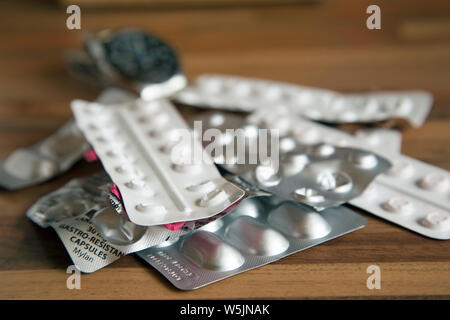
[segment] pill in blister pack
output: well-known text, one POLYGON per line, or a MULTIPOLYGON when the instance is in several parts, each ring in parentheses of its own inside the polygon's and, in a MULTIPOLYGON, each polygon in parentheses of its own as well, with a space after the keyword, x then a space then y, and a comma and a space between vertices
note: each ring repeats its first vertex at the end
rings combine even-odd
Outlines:
MULTIPOLYGON (((334 146, 327 143, 308 145, 293 142, 292 147, 286 147, 286 140, 282 140, 272 149, 273 143, 277 144, 278 140, 273 141, 274 136, 261 140, 262 135, 257 127, 243 124, 237 116, 228 117, 222 114, 213 114, 209 117, 204 115, 198 118, 207 129, 214 127, 221 131, 219 141, 218 145, 223 144, 223 152, 218 152, 220 156, 214 155, 216 163, 226 170, 240 176, 245 180, 283 199, 303 202, 319 210, 344 203, 358 196, 377 175, 389 169, 390 165, 389 161, 371 152, 352 148, 334 146), (229 133, 225 128, 234 128, 241 124, 245 143, 243 150, 239 150, 239 146, 229 148, 232 143, 226 139, 222 139, 223 135, 229 133), (266 146, 270 151, 270 155, 267 149, 263 154, 268 158, 260 157, 260 148, 266 146), (278 147, 282 153, 280 157, 276 151, 278 147), (230 157, 229 151, 234 151, 230 157), (256 161, 251 161, 253 155, 256 161)), ((286 128, 286 123, 282 121, 277 124, 286 128)), ((237 132, 231 138, 238 142, 237 132)))
POLYGON ((365 210, 375 215, 413 231, 431 238, 445 240, 450 238, 450 215, 448 211, 430 201, 426 201, 421 199, 416 198, 407 193, 398 190, 390 186, 374 181, 364 193, 359 197, 350 201, 350 204, 365 210))
POLYGON ((413 197, 424 201, 431 202, 445 210, 450 211, 450 174, 448 171, 432 166, 428 164, 404 155, 399 155, 392 158, 393 165, 391 169, 377 179, 377 182, 398 190, 405 194, 409 194, 413 197))
POLYGON ((213 163, 203 149, 200 142, 192 138, 192 133, 174 107, 166 99, 149 102, 138 100, 131 103, 105 107, 100 104, 77 100, 72 102, 72 107, 77 123, 97 153, 110 177, 120 190, 128 216, 133 223, 140 225, 156 225, 207 218, 225 210, 244 195, 243 191, 221 177, 213 163), (199 161, 192 160, 194 154, 200 155, 199 161), (182 140, 182 134, 189 134, 189 139, 182 140))
POLYGON ((256 197, 245 199, 229 214, 187 235, 181 237, 176 241, 168 241, 154 247, 136 253, 165 276, 176 287, 183 290, 196 289, 242 272, 268 264, 287 256, 359 229, 366 225, 367 220, 350 209, 343 207, 331 208, 319 213, 306 206, 290 201, 272 205, 271 197, 256 197))
POLYGON ((432 103, 431 94, 420 91, 381 92, 354 94, 343 94, 332 91, 272 81, 223 75, 212 75, 204 74, 197 78, 194 86, 188 87, 176 95, 175 99, 179 102, 191 105, 240 111, 255 111, 264 106, 287 106, 292 114, 298 114, 314 120, 333 123, 348 122, 372 122, 394 118, 405 118, 415 127, 422 125, 431 109, 432 103))
POLYGON ((17 149, 4 160, 0 165, 0 186, 10 190, 14 190, 37 184, 47 180, 67 170, 77 161, 82 157, 83 153, 87 151, 89 147, 82 134, 78 129, 74 121, 69 121, 62 127, 49 137, 30 147, 17 149))
POLYGON ((376 179, 363 195, 350 201, 351 204, 368 211, 380 217, 423 235, 437 239, 450 239, 450 195, 449 184, 450 174, 444 170, 403 155, 398 155, 392 159, 393 165, 389 171, 376 179))

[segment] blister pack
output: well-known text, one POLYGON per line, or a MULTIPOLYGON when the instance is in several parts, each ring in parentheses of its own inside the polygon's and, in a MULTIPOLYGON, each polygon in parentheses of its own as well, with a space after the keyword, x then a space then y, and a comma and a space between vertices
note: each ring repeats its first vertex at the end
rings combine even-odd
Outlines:
MULTIPOLYGON (((374 149, 391 161, 393 165, 389 170, 376 178, 362 196, 351 200, 350 203, 360 208, 415 232, 436 239, 450 239, 449 213, 450 207, 450 175, 447 171, 406 156, 400 154, 398 140, 391 139, 392 135, 377 135, 379 147, 374 149)), ((359 136, 352 136, 339 130, 316 123, 299 117, 273 116, 270 118, 257 112, 249 117, 250 121, 273 128, 283 123, 283 128, 288 127, 287 133, 289 139, 294 138, 304 143, 306 138, 312 138, 307 142, 328 141, 334 140, 340 144, 346 144, 363 148, 371 147, 364 134, 359 136)))
POLYGON ((198 106, 239 111, 253 112, 264 106, 285 106, 289 108, 291 113, 301 115, 311 119, 332 123, 374 122, 394 118, 403 118, 408 120, 411 125, 417 127, 422 125, 431 109, 432 105, 432 97, 429 93, 421 91, 375 92, 356 94, 343 94, 328 90, 266 80, 245 78, 235 76, 204 74, 197 78, 194 86, 187 87, 176 95, 175 99, 181 103, 198 106))
POLYGON ((398 154, 401 150, 401 134, 398 130, 377 128, 360 130, 354 135, 350 134, 341 130, 309 120, 297 115, 292 115, 287 107, 281 107, 274 109, 270 109, 263 108, 251 114, 247 117, 246 122, 259 127, 271 129, 278 129, 282 138, 280 141, 280 150, 287 150, 295 148, 296 144, 305 145, 310 145, 320 143, 324 143, 331 144, 335 146, 359 148, 364 150, 371 151, 389 158, 393 154, 398 154))
POLYGON ((124 255, 141 250, 168 240, 176 238, 200 227, 219 218, 228 212, 223 212, 212 217, 187 223, 179 230, 170 230, 164 226, 155 226, 147 227, 135 225, 128 220, 126 216, 116 213, 110 205, 108 199, 109 187, 112 183, 108 175, 104 171, 91 176, 71 180, 65 185, 40 199, 27 210, 27 217, 40 226, 45 228, 49 226, 53 227, 62 241, 73 261, 82 272, 93 272, 115 261, 124 255))
POLYGON ((85 140, 74 121, 70 120, 53 134, 45 139, 29 147, 17 149, 6 158, 0 165, 0 186, 10 190, 14 190, 34 185, 50 179, 67 170, 77 161, 82 158, 82 155, 89 149, 89 145, 85 140))
MULTIPOLYGON (((0 186, 9 190, 15 190, 38 184, 48 180, 68 170, 76 162, 82 159, 84 153, 90 149, 89 145, 73 120, 71 120, 66 123, 53 134, 41 141, 27 148, 20 148, 16 150, 0 163, 0 186)), ((97 99, 97 102, 107 105, 112 104, 123 103, 135 97, 126 91, 115 88, 110 88, 103 90, 97 99)))
POLYGON ((141 227, 133 224, 124 219, 119 229, 115 227, 107 228, 104 218, 101 224, 104 228, 101 233, 97 228, 95 216, 99 213, 118 219, 123 218, 114 212, 112 208, 107 207, 100 210, 91 210, 84 214, 57 222, 50 224, 60 238, 72 260, 81 272, 90 273, 109 265, 123 256, 134 252, 139 251, 172 239, 175 239, 189 231, 186 227, 175 231, 170 230, 162 226, 141 227), (113 238, 117 241, 112 242, 103 238, 105 233, 109 239, 113 238), (103 233, 107 230, 110 232, 103 233))
POLYGON ((306 206, 290 201, 278 203, 270 197, 255 197, 243 200, 239 206, 229 214, 187 235, 181 237, 176 241, 168 241, 156 246, 136 253, 143 259, 164 275, 173 285, 182 290, 196 289, 240 273, 268 264, 295 253, 359 229, 366 225, 367 220, 346 207, 329 208, 319 214, 306 206))
MULTIPOLYGON (((266 191, 286 200, 295 200, 312 206, 318 210, 342 204, 360 195, 372 180, 381 173, 389 169, 390 165, 389 161, 371 152, 353 148, 334 146, 326 143, 309 145, 297 143, 292 138, 289 146, 284 139, 272 149, 273 143, 277 144, 277 139, 273 140, 273 135, 264 139, 263 131, 250 124, 243 124, 237 115, 219 119, 220 114, 213 114, 209 117, 205 115, 198 117, 207 131, 210 128, 215 128, 221 132, 214 141, 216 152, 220 147, 225 150, 214 154, 214 159, 221 167, 266 191), (233 137, 228 129, 235 128, 240 124, 243 136, 241 141, 246 143, 240 151, 239 144, 239 130, 234 131, 233 137), (271 149, 261 153, 261 148, 271 149), (277 147, 281 153, 279 157, 277 147), (229 151, 233 152, 230 158, 229 151)), ((284 123, 283 128, 288 127, 284 123)))
POLYGON ((46 228, 52 223, 80 215, 92 209, 100 209, 106 206, 107 202, 106 197, 108 193, 107 188, 101 188, 112 182, 105 172, 100 172, 87 177, 74 179, 70 181, 60 188, 42 197, 26 211, 26 216, 41 227, 46 228))
POLYGON ((97 153, 106 170, 121 192, 128 217, 133 223, 146 226, 196 220, 213 216, 223 211, 244 196, 244 191, 222 178, 212 161, 202 148, 201 143, 192 137, 192 133, 174 107, 167 100, 158 100, 147 102, 139 99, 131 103, 105 107, 100 104, 76 100, 72 102, 72 108, 78 125, 97 153), (200 161, 194 161, 193 156, 199 152, 200 161))
POLYGON ((351 204, 368 211, 380 217, 423 235, 440 240, 450 239, 450 172, 403 155, 398 155, 392 158, 393 166, 386 174, 379 176, 365 192, 362 196, 352 200, 351 204))
POLYGON ((295 200, 309 205, 318 210, 340 205, 359 196, 376 176, 389 169, 390 165, 389 161, 374 154, 363 150, 339 147, 326 144, 319 144, 310 146, 299 147, 294 151, 281 155, 280 160, 280 167, 278 171, 270 164, 260 163, 256 165, 222 164, 224 168, 266 191, 286 200, 295 200))

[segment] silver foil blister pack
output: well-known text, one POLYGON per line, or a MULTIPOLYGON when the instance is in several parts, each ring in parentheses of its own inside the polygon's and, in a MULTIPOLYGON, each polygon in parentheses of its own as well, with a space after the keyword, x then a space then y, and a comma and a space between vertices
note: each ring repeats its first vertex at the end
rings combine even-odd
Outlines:
POLYGON ((87 150, 89 150, 89 145, 85 140, 74 121, 70 120, 53 134, 45 139, 29 147, 17 149, 6 158, 0 165, 0 186, 10 190, 14 190, 37 184, 45 181, 69 169, 74 163, 78 161, 87 150))
POLYGON ((266 80, 224 75, 204 74, 197 78, 194 85, 186 88, 177 94, 175 99, 179 102, 189 105, 228 110, 253 112, 264 106, 285 106, 289 108, 292 114, 298 114, 313 120, 335 123, 373 122, 396 118, 406 119, 412 125, 417 127, 422 125, 431 109, 433 100, 429 93, 421 91, 375 92, 356 94, 344 94, 328 90, 266 80))
POLYGON ((75 265, 83 272, 91 273, 115 261, 124 255, 147 248, 178 237, 217 219, 226 213, 221 213, 213 217, 186 224, 178 230, 170 230, 164 226, 156 226, 146 227, 136 225, 129 221, 125 215, 118 214, 110 205, 108 199, 109 187, 112 183, 108 175, 104 171, 90 176, 72 180, 57 190, 44 196, 28 209, 27 217, 37 224, 44 228, 50 226, 55 230, 66 248, 75 265))
POLYGON ((63 243, 72 260, 81 272, 90 273, 102 268, 112 263, 125 255, 177 238, 188 231, 186 227, 174 231, 161 226, 144 227, 135 225, 117 214, 112 208, 107 207, 99 211, 103 214, 108 215, 114 219, 123 219, 120 224, 114 223, 108 228, 104 220, 100 224, 95 220, 99 210, 92 210, 82 215, 56 222, 51 224, 63 243), (105 239, 105 235, 110 239, 117 240, 113 242, 105 239), (98 225, 103 226, 103 230, 99 230, 98 225))
POLYGON ((78 216, 90 210, 103 208, 107 205, 107 201, 106 197, 108 193, 106 186, 111 183, 109 176, 104 172, 100 172, 87 177, 74 179, 69 182, 60 188, 42 197, 27 210, 26 216, 41 227, 45 228, 56 222, 66 219, 78 216))
MULTIPOLYGON (((216 144, 214 151, 221 150, 214 154, 215 162, 223 168, 265 191, 276 195, 282 199, 299 201, 314 207, 319 210, 344 203, 359 196, 375 177, 390 168, 390 162, 383 158, 369 151, 346 147, 340 147, 325 143, 321 143, 310 145, 298 143, 291 138, 285 137, 279 141, 271 134, 260 141, 261 137, 259 127, 250 123, 246 123, 237 115, 231 116, 218 113, 210 113, 197 117, 195 121, 201 121, 203 129, 215 128, 221 132, 212 143, 216 144), (238 130, 233 137, 227 129, 240 127, 245 143, 243 150, 239 150, 238 143, 238 130), (271 152, 270 157, 264 158, 259 156, 259 148, 266 146, 271 152)), ((208 141, 204 141, 204 145, 208 148, 208 141)))
POLYGON ((366 225, 367 220, 346 207, 329 208, 319 213, 304 205, 290 201, 280 201, 271 197, 255 197, 245 199, 229 214, 175 241, 168 241, 154 247, 136 253, 161 273, 176 287, 183 290, 190 290, 199 288, 237 274, 268 264, 295 253, 359 229, 366 225))

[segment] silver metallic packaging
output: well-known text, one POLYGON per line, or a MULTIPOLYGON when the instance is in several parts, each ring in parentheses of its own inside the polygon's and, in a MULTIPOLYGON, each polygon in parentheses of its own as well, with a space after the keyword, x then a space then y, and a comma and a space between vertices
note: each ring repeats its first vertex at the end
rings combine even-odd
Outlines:
POLYGON ((6 158, 0 165, 0 186, 9 190, 14 190, 38 184, 66 171, 76 162, 81 159, 84 153, 90 149, 89 145, 86 141, 73 120, 71 120, 47 138, 29 147, 17 149, 6 158))
MULTIPOLYGON (((201 121, 202 130, 214 128, 220 131, 220 137, 212 142, 220 149, 219 156, 215 154, 214 159, 216 163, 229 172, 239 176, 244 180, 267 192, 274 194, 282 199, 298 201, 309 205, 318 210, 342 204, 359 196, 376 176, 388 170, 391 165, 388 160, 371 152, 359 149, 346 147, 339 147, 327 143, 309 144, 301 144, 292 139, 285 138, 278 140, 271 135, 261 141, 258 125, 247 123, 238 115, 228 115, 217 113, 208 113, 196 117, 194 121, 194 129, 196 126, 195 121, 201 121), (244 150, 239 150, 239 138, 236 134, 232 136, 227 129, 237 129, 242 128, 244 137, 241 141, 245 141, 244 150), (268 154, 268 158, 261 158, 259 153, 261 146, 267 146, 273 154, 268 154), (249 161, 253 156, 254 162, 249 161)), ((208 147, 209 142, 204 140, 204 148, 208 147)))
POLYGON ((190 290, 199 288, 237 274, 268 264, 295 253, 362 228, 367 224, 367 220, 350 209, 343 207, 330 208, 319 213, 304 205, 290 201, 281 201, 273 197, 255 197, 245 199, 229 214, 189 234, 185 235, 174 241, 167 241, 157 246, 138 252, 139 256, 161 273, 176 287, 183 290, 190 290))
POLYGON ((69 182, 60 188, 42 197, 26 211, 26 216, 41 227, 46 228, 55 222, 80 215, 90 210, 104 208, 107 204, 106 197, 108 193, 107 188, 101 188, 111 183, 109 176, 104 172, 100 172, 87 177, 74 179, 69 182))
POLYGON ((300 115, 310 119, 331 123, 362 123, 382 121, 390 119, 406 119, 411 125, 418 127, 423 124, 431 109, 433 101, 431 94, 423 91, 386 91, 349 94, 345 94, 329 90, 267 80, 225 75, 203 74, 196 79, 195 84, 178 93, 175 98, 178 102, 190 105, 223 110, 253 112, 265 107, 273 109, 282 106, 287 106, 292 114, 300 115))
MULTIPOLYGON (((117 239, 114 243, 105 239, 98 229, 95 219, 98 210, 92 210, 84 214, 57 222, 51 224, 51 226, 57 233, 64 245, 72 260, 81 272, 90 273, 109 265, 123 256, 176 238, 185 233, 186 229, 181 229, 174 231, 168 229, 162 226, 155 226, 144 228, 135 229, 136 226, 130 223, 119 227, 114 226, 107 229, 112 233, 106 233, 107 237, 117 239), (118 232, 115 234, 111 232, 118 232)), ((112 208, 107 208, 112 215, 117 215, 112 208)), ((105 221, 101 221, 101 226, 108 227, 104 225, 105 221)))
POLYGON ((185 223, 181 229, 171 230, 162 225, 149 227, 139 226, 129 221, 125 214, 118 214, 109 202, 109 188, 112 183, 105 171, 90 176, 72 180, 59 189, 43 197, 28 209, 26 215, 34 222, 44 228, 51 226, 57 233, 67 250, 75 265, 83 272, 90 273, 106 266, 123 256, 179 237, 205 225, 225 215, 228 210, 210 218, 185 223))
POLYGON ((390 164, 387 160, 367 151, 350 148, 340 148, 325 144, 306 146, 298 150, 284 154, 280 159, 280 169, 276 172, 271 165, 260 164, 256 165, 222 165, 228 170, 266 191, 286 200, 295 200, 309 205, 319 210, 343 204, 359 196, 377 175, 390 168, 390 164))
MULTIPOLYGON (((37 143, 29 147, 17 149, 0 163, 0 187, 10 190, 15 190, 39 184, 67 171, 78 161, 82 159, 85 152, 91 148, 73 119, 67 122, 52 135, 37 143)), ((125 102, 136 98, 133 95, 123 90, 115 88, 108 88, 101 92, 96 101, 106 105, 125 102)))

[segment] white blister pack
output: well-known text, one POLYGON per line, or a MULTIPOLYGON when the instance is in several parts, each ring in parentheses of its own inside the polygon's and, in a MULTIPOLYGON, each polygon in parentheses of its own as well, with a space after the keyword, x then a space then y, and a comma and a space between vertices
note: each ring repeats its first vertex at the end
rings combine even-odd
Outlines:
POLYGON ((195 220, 210 217, 222 211, 243 197, 244 191, 222 178, 212 161, 203 161, 209 157, 204 151, 199 140, 191 139, 186 143, 186 139, 180 139, 180 132, 192 132, 172 104, 165 100, 159 100, 148 102, 139 99, 130 103, 106 107, 101 104, 78 100, 72 101, 72 107, 78 126, 97 153, 106 170, 122 194, 125 208, 130 219, 135 224, 148 226, 195 220), (200 152, 202 161, 192 161, 192 155, 196 152, 200 152))
POLYGON ((311 119, 330 123, 349 122, 369 122, 380 121, 395 118, 404 118, 412 125, 417 127, 422 125, 431 109, 433 101, 432 97, 429 93, 421 91, 400 91, 353 94, 343 94, 333 91, 273 81, 224 75, 204 74, 197 78, 194 86, 187 87, 176 95, 175 99, 180 103, 211 108, 253 112, 264 106, 284 105, 288 107, 293 114, 299 114, 311 119))
POLYGON ((348 133, 341 130, 317 123, 297 115, 292 115, 287 107, 281 107, 272 109, 262 108, 251 114, 246 119, 247 123, 269 129, 278 129, 281 137, 280 144, 280 151, 287 151, 297 143, 304 145, 311 145, 319 143, 325 143, 334 145, 340 147, 350 147, 359 148, 376 153, 391 158, 391 154, 398 154, 401 150, 401 133, 393 129, 383 129, 379 128, 373 129, 364 129, 360 130, 354 135, 348 133))
POLYGON ((450 216, 448 211, 430 201, 419 199, 406 192, 400 191, 391 186, 374 181, 361 196, 350 201, 351 204, 375 215, 405 228, 434 239, 446 240, 450 238, 450 216))
POLYGON ((353 199, 350 203, 385 219, 431 238, 440 239, 450 239, 450 172, 403 155, 392 156, 393 165, 387 173, 379 176, 360 198, 353 199))
POLYGON ((329 127, 298 117, 279 116, 261 112, 257 112, 249 116, 249 121, 272 128, 279 127, 286 131, 287 139, 293 138, 302 143, 314 143, 326 141, 331 144, 346 145, 372 149, 389 159, 393 165, 390 170, 376 178, 361 196, 350 201, 351 204, 394 223, 428 237, 438 239, 450 239, 450 175, 448 171, 400 154, 400 137, 395 138, 396 133, 384 131, 380 134, 367 132, 354 136, 334 128, 329 127), (375 141, 378 146, 374 146, 375 141))

